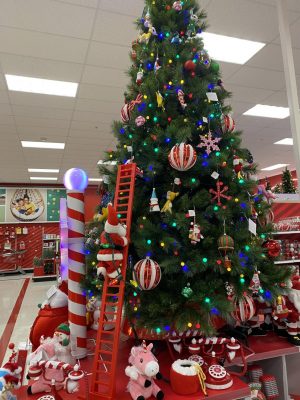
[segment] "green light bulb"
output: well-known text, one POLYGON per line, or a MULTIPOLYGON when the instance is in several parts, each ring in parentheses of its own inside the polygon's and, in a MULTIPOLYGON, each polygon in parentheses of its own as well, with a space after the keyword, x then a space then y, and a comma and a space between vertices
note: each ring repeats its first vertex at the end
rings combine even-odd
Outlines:
POLYGON ((241 278, 240 281, 243 285, 245 283, 245 279, 243 278, 241 278))
POLYGON ((132 134, 129 134, 129 138, 132 139, 133 135, 132 137, 132 134))
POLYGON ((214 206, 213 210, 216 211, 220 210, 219 209, 219 207, 218 206, 214 206))
POLYGON ((219 157, 221 153, 218 151, 217 153, 216 151, 216 156, 219 157))
POLYGON ((156 153, 160 150, 157 148, 158 147, 154 148, 154 152, 156 152, 156 153))
POLYGON ((195 183, 196 181, 195 177, 194 179, 193 177, 191 180, 192 183, 195 183))
POLYGON ((245 248, 246 251, 249 251, 250 250, 250 246, 246 245, 245 248))
POLYGON ((155 116, 153 119, 154 122, 157 122, 158 120, 159 119, 155 116))
POLYGON ((174 221, 172 224, 172 227, 176 227, 177 225, 176 221, 175 223, 174 221))
POLYGON ((210 303, 210 298, 207 297, 203 300, 207 303, 210 303))
POLYGON ((207 263, 208 261, 209 260, 205 257, 202 259, 203 263, 207 263))
POLYGON ((153 242, 149 239, 147 241, 148 246, 149 245, 153 242))

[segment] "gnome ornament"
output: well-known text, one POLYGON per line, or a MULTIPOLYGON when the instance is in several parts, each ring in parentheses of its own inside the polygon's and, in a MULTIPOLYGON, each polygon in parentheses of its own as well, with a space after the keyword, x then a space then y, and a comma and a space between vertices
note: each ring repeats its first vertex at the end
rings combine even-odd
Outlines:
POLYGON ((154 187, 153 189, 150 201, 150 212, 159 212, 160 210, 160 208, 158 202, 158 200, 155 189, 154 187))
POLYGON ((101 275, 105 278, 108 274, 109 279, 120 281, 123 279, 120 268, 123 260, 123 248, 128 245, 128 241, 126 237, 126 226, 120 223, 115 210, 112 205, 108 205, 108 218, 105 224, 104 229, 100 237, 100 246, 101 248, 98 253, 97 258, 99 262, 97 266, 97 276, 101 275))

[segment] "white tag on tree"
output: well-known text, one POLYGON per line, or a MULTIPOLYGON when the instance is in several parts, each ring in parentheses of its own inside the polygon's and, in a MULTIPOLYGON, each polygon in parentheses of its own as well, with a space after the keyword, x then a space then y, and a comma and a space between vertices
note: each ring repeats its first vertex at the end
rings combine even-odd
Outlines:
POLYGON ((208 92, 206 93, 208 100, 213 101, 218 101, 218 98, 216 93, 214 92, 208 92))
POLYGON ((58 290, 56 286, 54 284, 47 292, 47 299, 50 299, 57 291, 58 290))
POLYGON ((188 210, 188 213, 189 217, 195 217, 195 210, 188 210))
POLYGON ((256 236, 257 232, 256 234, 256 227, 257 227, 255 222, 252 220, 250 219, 248 220, 249 224, 249 228, 248 228, 250 232, 256 236))
POLYGON ((214 179, 218 179, 219 175, 219 172, 218 174, 215 170, 211 175, 212 178, 214 179))
POLYGON ((133 150, 132 146, 127 146, 127 150, 128 152, 132 152, 133 150))
POLYGON ((205 117, 202 118, 204 123, 208 123, 208 119, 205 117))

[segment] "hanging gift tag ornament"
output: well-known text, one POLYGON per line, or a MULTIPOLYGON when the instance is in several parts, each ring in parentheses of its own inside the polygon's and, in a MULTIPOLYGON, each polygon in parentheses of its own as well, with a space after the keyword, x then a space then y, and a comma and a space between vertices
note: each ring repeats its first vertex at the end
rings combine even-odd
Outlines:
POLYGON ((188 144, 182 143, 180 144, 176 144, 171 150, 168 156, 169 162, 172 168, 173 168, 179 171, 186 171, 193 167, 195 164, 197 160, 197 156, 196 152, 192 146, 188 144))
POLYGON ((251 233, 256 236, 257 234, 256 230, 257 226, 255 222, 251 219, 249 217, 248 224, 248 228, 251 233))
POLYGON ((216 93, 214 92, 207 92, 206 95, 209 101, 213 101, 217 102, 218 101, 218 97, 216 93))
POLYGON ((190 283, 186 283, 188 284, 182 289, 181 293, 184 297, 189 298, 193 295, 193 291, 190 287, 190 283))
POLYGON ((219 151, 220 149, 217 144, 218 143, 221 141, 221 138, 213 138, 212 133, 210 130, 209 133, 206 135, 199 135, 202 142, 197 145, 198 148, 202 148, 205 147, 206 149, 205 151, 208 156, 212 151, 219 151))
POLYGON ((208 121, 207 117, 202 117, 202 119, 204 123, 208 123, 208 121))
POLYGON ((150 212, 159 212, 160 210, 160 208, 158 202, 158 200, 155 189, 154 187, 153 189, 150 201, 150 212))
POLYGON ((143 126, 145 124, 146 120, 143 116, 139 115, 141 116, 136 117, 135 122, 136 126, 139 127, 143 126))
POLYGON ((218 174, 215 170, 211 175, 212 178, 216 180, 217 179, 219 178, 219 172, 218 174))
POLYGON ((184 97, 185 96, 183 91, 180 88, 177 92, 177 96, 180 104, 183 110, 187 107, 187 103, 186 105, 184 97))

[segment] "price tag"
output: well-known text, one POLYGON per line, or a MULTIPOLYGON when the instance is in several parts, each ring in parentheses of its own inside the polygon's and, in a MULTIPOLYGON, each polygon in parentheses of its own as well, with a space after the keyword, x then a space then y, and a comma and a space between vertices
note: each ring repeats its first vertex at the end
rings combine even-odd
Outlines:
POLYGON ((132 152, 133 150, 132 146, 127 146, 127 150, 128 152, 132 152))
POLYGON ((211 175, 212 178, 214 179, 218 179, 219 175, 219 172, 218 174, 215 170, 211 175))
POLYGON ((204 117, 202 118, 204 123, 208 123, 208 121, 207 117, 204 117))
POLYGON ((207 92, 206 95, 208 99, 208 100, 212 101, 216 101, 217 103, 218 99, 217 94, 214 92, 207 92))
POLYGON ((247 221, 249 222, 249 226, 248 228, 251 233, 256 236, 257 232, 256 234, 256 227, 257 227, 255 222, 250 219, 247 221))
POLYGON ((188 210, 188 216, 191 217, 195 217, 195 210, 188 210))
POLYGON ((47 295, 47 299, 50 299, 57 291, 58 290, 56 286, 54 284, 47 292, 46 297, 47 295))

